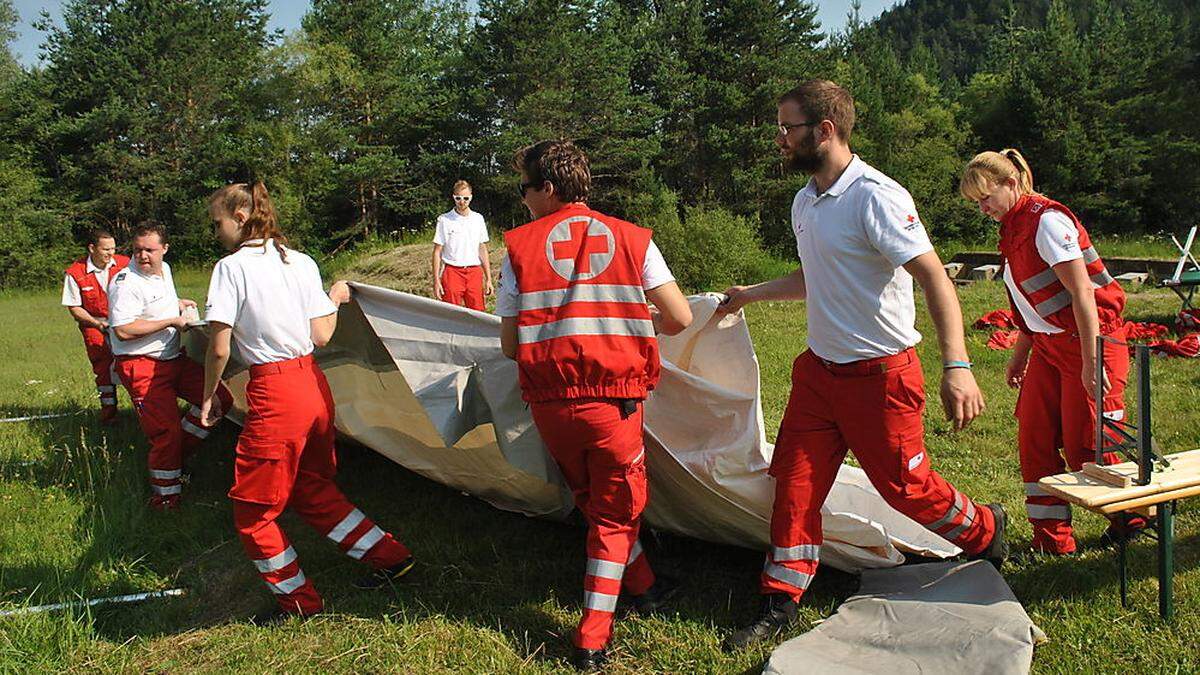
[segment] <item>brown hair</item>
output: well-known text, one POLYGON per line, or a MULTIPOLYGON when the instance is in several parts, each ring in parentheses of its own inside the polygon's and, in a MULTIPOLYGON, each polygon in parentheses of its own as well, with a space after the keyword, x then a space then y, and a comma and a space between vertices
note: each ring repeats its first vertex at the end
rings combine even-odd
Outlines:
POLYGON ((855 109, 853 97, 847 90, 832 81, 820 79, 810 79, 783 94, 777 103, 795 102, 807 117, 809 122, 831 121, 835 126, 837 135, 842 141, 849 142, 855 122, 855 109))
POLYGON ((88 234, 88 245, 98 245, 100 240, 106 238, 113 239, 115 243, 115 236, 108 230, 102 227, 97 227, 90 230, 88 234))
POLYGON ((286 262, 286 249, 287 239, 278 225, 276 212, 265 185, 261 180, 251 183, 239 183, 231 184, 219 189, 212 194, 209 200, 210 207, 217 206, 226 214, 231 215, 240 209, 247 212, 248 216, 242 226, 240 243, 253 239, 262 239, 265 248, 267 238, 272 240, 282 259, 286 262))
POLYGON ((995 186, 1011 178, 1016 180, 1019 193, 1025 195, 1034 194, 1032 173, 1026 160, 1018 150, 1011 148, 998 151, 986 151, 978 154, 968 162, 961 179, 959 189, 962 196, 971 201, 978 201, 991 193, 995 186))
POLYGON ((153 220, 143 220, 136 225, 132 231, 132 237, 133 239, 150 234, 157 234, 161 244, 167 244, 168 240, 165 227, 157 221, 153 220))
POLYGON ((553 185, 558 198, 564 202, 583 202, 587 200, 590 189, 591 177, 588 160, 583 151, 570 141, 564 140, 545 140, 536 144, 522 148, 515 153, 512 166, 517 170, 523 172, 530 182, 537 186, 549 181, 553 185))
POLYGON ((452 189, 452 194, 456 194, 463 191, 472 191, 472 187, 468 181, 459 179, 455 182, 452 189))

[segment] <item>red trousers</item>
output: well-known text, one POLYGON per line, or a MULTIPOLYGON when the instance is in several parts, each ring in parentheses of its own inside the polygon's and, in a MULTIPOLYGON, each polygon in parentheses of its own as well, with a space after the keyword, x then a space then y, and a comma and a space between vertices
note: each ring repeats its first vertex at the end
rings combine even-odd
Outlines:
MULTIPOLYGON (((164 362, 146 356, 121 356, 116 358, 116 369, 130 396, 142 429, 150 443, 148 462, 153 505, 172 505, 178 502, 182 487, 181 483, 182 465, 185 453, 192 451, 211 432, 199 418, 204 382, 204 368, 184 355, 164 362), (181 419, 177 401, 180 397, 193 405, 181 419)), ((230 410, 233 397, 223 383, 217 392, 223 410, 230 410)))
POLYGON ((640 401, 635 412, 623 417, 619 403, 611 399, 579 399, 530 404, 530 409, 535 423, 549 452, 560 468, 588 525, 586 547, 588 559, 584 579, 584 604, 581 621, 573 639, 577 647, 600 650, 611 638, 615 608, 622 589, 633 595, 645 593, 655 581, 654 575, 638 541, 640 518, 648 497, 643 438, 643 413, 640 401))
POLYGON ((252 366, 246 392, 248 413, 236 449, 234 483, 228 495, 232 499, 235 526, 247 554, 285 612, 308 614, 319 612, 324 605, 312 582, 306 579, 289 540, 275 520, 290 507, 312 527, 329 538, 350 556, 379 568, 394 566, 411 555, 405 546, 375 524, 346 499, 333 480, 336 472, 334 403, 325 377, 310 355, 286 361, 252 366))
POLYGON ((443 263, 443 269, 441 277, 443 292, 442 300, 456 305, 463 306, 481 311, 485 310, 483 291, 483 281, 482 266, 457 267, 443 263))
MULTIPOLYGON (((1016 406, 1019 451, 1022 476, 1025 485, 1027 514, 1033 527, 1033 549, 1062 554, 1073 552, 1076 547, 1072 532, 1070 505, 1039 488, 1038 479, 1048 476, 1081 469, 1084 462, 1094 460, 1096 412, 1096 404, 1088 397, 1081 379, 1082 362, 1079 338, 1066 333, 1052 335, 1034 334, 1031 354, 1016 406)), ((1124 419, 1124 391, 1127 385, 1130 362, 1126 346, 1108 344, 1105 349, 1105 368, 1111 388, 1101 403, 1105 417, 1119 421, 1124 419)), ((1122 327, 1108 334, 1115 339, 1124 340, 1126 328, 1122 327)), ((1115 453, 1105 453, 1105 464, 1117 461, 1115 453)))
POLYGON ((771 547, 760 580, 762 593, 785 593, 798 600, 816 572, 822 540, 821 510, 848 449, 852 449, 863 470, 889 505, 964 549, 969 555, 983 551, 991 541, 996 526, 990 509, 981 508, 932 470, 923 439, 924 380, 916 352, 911 348, 897 355, 842 365, 827 364, 809 350, 801 354, 794 362, 791 393, 778 435, 770 471, 777 481, 771 525, 771 547))
POLYGON ((102 410, 102 418, 109 419, 115 415, 117 404, 116 389, 115 384, 118 378, 115 368, 115 360, 105 335, 102 331, 94 328, 83 328, 81 332, 86 352, 94 374, 96 387, 102 410))

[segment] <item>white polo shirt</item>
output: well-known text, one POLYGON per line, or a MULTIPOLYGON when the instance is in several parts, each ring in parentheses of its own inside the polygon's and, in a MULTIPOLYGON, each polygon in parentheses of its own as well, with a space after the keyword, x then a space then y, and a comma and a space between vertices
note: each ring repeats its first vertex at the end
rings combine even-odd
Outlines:
MULTIPOLYGON (((67 307, 73 307, 82 306, 81 290, 73 277, 69 274, 65 276, 61 304, 67 307)), ((110 259, 108 265, 102 270, 95 265, 89 254, 86 258, 86 273, 95 273, 95 278, 102 288, 107 289, 108 283, 109 271, 116 263, 116 259, 110 259)))
MULTIPOLYGON (((1050 267, 1083 257, 1078 242, 1078 232, 1073 222, 1065 213, 1055 210, 1046 210, 1039 219, 1038 229, 1035 235, 1035 244, 1040 256, 1050 267)), ((1018 289, 1009 266, 1005 264, 1003 275, 1004 281, 1016 307, 1029 329, 1033 332, 1051 334, 1063 332, 1061 328, 1049 323, 1038 314, 1018 289)))
MULTIPOLYGON (((163 261, 161 275, 152 275, 141 272, 136 262, 132 262, 115 276, 109 286, 109 323, 112 328, 126 325, 138 319, 157 320, 170 319, 180 316, 179 302, 169 264, 163 261)), ((114 333, 109 336, 114 355, 133 355, 146 356, 161 360, 169 360, 181 355, 181 340, 179 329, 170 327, 140 338, 129 340, 119 340, 114 333)))
MULTIPOLYGON (((495 314, 502 317, 515 317, 518 313, 520 291, 507 254, 502 263, 499 287, 496 292, 495 314)), ((642 282, 644 290, 651 290, 675 280, 656 244, 651 240, 643 263, 642 282)))
POLYGON ((249 240, 235 252, 218 261, 213 270, 206 303, 205 320, 232 325, 232 342, 235 356, 242 362, 251 365, 283 361, 307 355, 314 351, 310 320, 335 313, 337 308, 324 291, 318 267, 310 256, 287 248, 285 263, 271 239, 263 247, 262 240, 249 240))
POLYGON ((813 179, 796 195, 792 207, 792 223, 807 290, 808 346, 817 356, 833 362, 844 363, 896 354, 920 342, 921 334, 916 330, 912 276, 901 266, 933 248, 909 193, 898 183, 854 156, 837 182, 819 195, 813 179))
POLYGON ((469 211, 465 216, 460 214, 454 209, 438 217, 433 243, 442 246, 441 259, 445 264, 461 267, 477 266, 482 264, 479 254, 479 244, 490 241, 484 217, 475 211, 469 211))

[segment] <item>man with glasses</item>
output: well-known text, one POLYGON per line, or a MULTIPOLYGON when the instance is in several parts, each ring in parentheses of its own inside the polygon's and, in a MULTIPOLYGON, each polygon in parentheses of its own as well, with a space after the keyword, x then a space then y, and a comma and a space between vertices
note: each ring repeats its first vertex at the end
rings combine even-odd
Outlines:
POLYGON ((957 297, 906 189, 850 152, 849 141, 855 118, 852 95, 832 81, 810 80, 783 95, 779 102, 777 143, 786 167, 812 176, 796 195, 790 213, 801 266, 791 274, 756 285, 730 287, 722 312, 734 312, 755 301, 806 300, 808 349, 793 364, 792 388, 776 442, 770 473, 777 483, 770 530, 771 546, 759 580, 763 600, 758 618, 726 640, 726 648, 738 649, 771 638, 787 629, 796 615, 798 601, 816 573, 822 537, 821 508, 849 449, 888 504, 963 549, 972 559, 987 559, 998 567, 1007 555, 1005 511, 997 504, 979 506, 932 470, 921 419, 925 401, 923 372, 914 347, 922 336, 915 328, 914 279, 922 286, 942 355, 941 400, 955 430, 965 428, 984 408, 983 398, 971 372, 957 297))
POLYGON ((484 294, 491 295, 493 290, 487 246, 489 238, 485 221, 482 215, 471 210, 472 190, 468 181, 458 180, 453 187, 454 209, 438 217, 436 228, 432 258, 434 297, 456 305, 463 306, 480 311, 484 310, 484 294))

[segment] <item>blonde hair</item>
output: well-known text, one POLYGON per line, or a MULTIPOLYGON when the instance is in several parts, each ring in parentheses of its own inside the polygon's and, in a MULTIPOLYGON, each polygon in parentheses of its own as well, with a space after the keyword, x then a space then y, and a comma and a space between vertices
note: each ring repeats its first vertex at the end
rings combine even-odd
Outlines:
POLYGON ((264 248, 267 238, 272 240, 282 259, 286 262, 286 238, 279 226, 275 209, 263 181, 256 181, 252 183, 237 183, 228 185, 215 191, 209 198, 210 207, 217 206, 226 214, 231 215, 239 209, 245 209, 249 214, 241 229, 241 243, 253 239, 262 239, 264 248))
POLYGON ((969 161, 960 180, 959 190, 963 197, 972 201, 978 201, 991 193, 995 186, 1011 178, 1016 180, 1019 193, 1023 195, 1034 194, 1032 173, 1026 160, 1018 150, 1011 148, 998 151, 986 151, 978 154, 969 161))
POLYGON ((472 187, 468 181, 459 179, 455 182, 452 189, 452 194, 457 194, 464 191, 472 191, 472 187))

